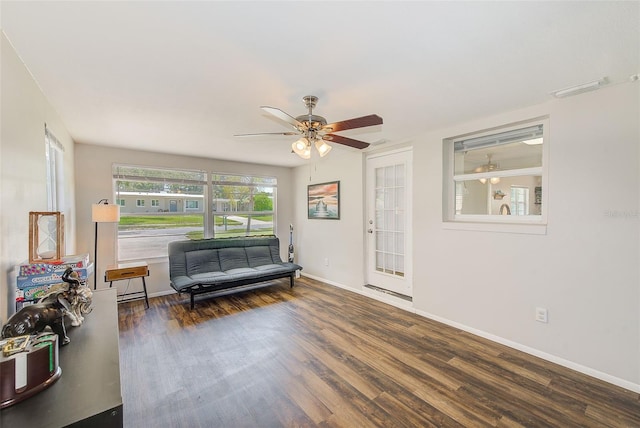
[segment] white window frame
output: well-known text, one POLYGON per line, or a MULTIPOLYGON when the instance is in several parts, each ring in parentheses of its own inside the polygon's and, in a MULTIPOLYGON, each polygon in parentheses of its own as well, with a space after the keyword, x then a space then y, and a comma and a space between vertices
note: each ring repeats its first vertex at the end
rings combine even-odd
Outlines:
POLYGON ((136 207, 145 207, 145 200, 143 199, 136 199, 136 207))
POLYGON ((550 141, 549 134, 549 117, 544 116, 477 132, 474 132, 444 139, 443 144, 443 220, 442 224, 444 229, 535 234, 546 234, 549 190, 548 180, 549 150, 550 141), (478 173, 454 175, 454 145, 456 141, 513 131, 536 125, 543 125, 542 166, 536 167, 478 173), (468 180, 495 177, 514 177, 528 175, 541 175, 542 187, 542 196, 541 215, 519 216, 484 215, 480 214, 456 214, 456 184, 468 180))
POLYGON ((199 209, 199 201, 195 200, 185 200, 185 209, 199 209), (189 206, 191 205, 196 205, 194 206, 189 206))
POLYGON ((160 202, 159 199, 151 199, 151 207, 158 207, 160 206, 160 202))

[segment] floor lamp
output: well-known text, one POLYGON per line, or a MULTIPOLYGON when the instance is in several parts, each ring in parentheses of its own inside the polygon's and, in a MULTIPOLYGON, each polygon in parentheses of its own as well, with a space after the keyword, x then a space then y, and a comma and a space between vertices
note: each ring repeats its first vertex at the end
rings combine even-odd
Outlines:
POLYGON ((97 254, 98 240, 98 223, 115 223, 120 221, 120 207, 117 205, 109 204, 107 199, 102 199, 96 204, 92 204, 92 220, 95 224, 94 254, 94 290, 98 289, 97 288, 98 264, 97 254))

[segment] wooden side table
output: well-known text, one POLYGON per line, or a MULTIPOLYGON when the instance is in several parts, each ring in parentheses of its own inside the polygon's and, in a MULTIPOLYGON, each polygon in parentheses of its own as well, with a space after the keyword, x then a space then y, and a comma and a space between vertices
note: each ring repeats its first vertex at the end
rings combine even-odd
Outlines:
POLYGON ((110 284, 109 286, 111 289, 113 281, 126 280, 137 278, 142 278, 143 290, 134 292, 126 292, 123 294, 118 295, 118 302, 121 302, 140 299, 144 298, 146 304, 146 308, 150 308, 149 307, 145 278, 150 275, 147 262, 134 262, 132 263, 121 263, 108 266, 105 272, 105 282, 109 280, 110 284))

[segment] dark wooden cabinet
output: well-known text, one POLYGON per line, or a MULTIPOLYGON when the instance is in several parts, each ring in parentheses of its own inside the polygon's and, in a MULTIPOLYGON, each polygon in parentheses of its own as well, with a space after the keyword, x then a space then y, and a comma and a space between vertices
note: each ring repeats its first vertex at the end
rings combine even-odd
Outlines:
POLYGON ((67 331, 72 343, 60 348, 60 365, 63 375, 51 387, 24 401, 0 411, 0 426, 4 428, 25 427, 34 428, 47 427, 56 428, 69 426, 98 428, 123 426, 123 408, 119 366, 117 297, 115 288, 93 291, 93 311, 85 316, 85 322, 80 327, 71 327, 67 321, 67 331))

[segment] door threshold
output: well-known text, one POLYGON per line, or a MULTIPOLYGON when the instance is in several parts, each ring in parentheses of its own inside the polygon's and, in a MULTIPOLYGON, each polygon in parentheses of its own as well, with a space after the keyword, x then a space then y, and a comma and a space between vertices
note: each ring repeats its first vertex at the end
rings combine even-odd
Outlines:
POLYGON ((410 302, 413 300, 411 296, 407 296, 396 292, 379 287, 370 284, 366 284, 363 286, 372 290, 387 294, 394 297, 410 302))

